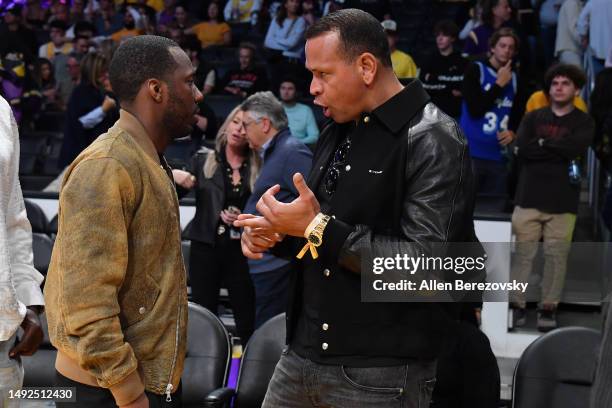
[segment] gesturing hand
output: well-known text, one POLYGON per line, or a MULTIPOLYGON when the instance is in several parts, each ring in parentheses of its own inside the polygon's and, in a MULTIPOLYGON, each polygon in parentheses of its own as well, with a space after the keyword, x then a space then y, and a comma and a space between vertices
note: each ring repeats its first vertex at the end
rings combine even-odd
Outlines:
MULTIPOLYGON (((263 253, 270 249, 278 242, 283 241, 284 235, 272 232, 264 218, 249 214, 240 214, 237 218, 244 220, 252 220, 259 219, 261 227, 251 227, 245 226, 241 238, 241 248, 243 253, 247 258, 254 259, 260 259, 263 257, 263 253)), ((234 222, 235 227, 236 225, 238 221, 234 222)))
POLYGON ((256 208, 263 217, 247 217, 244 215, 240 215, 234 225, 240 227, 262 228, 269 231, 299 237, 303 237, 306 229, 309 224, 320 211, 320 205, 313 192, 308 188, 304 179, 300 172, 293 175, 293 181, 299 196, 290 203, 283 203, 275 199, 274 195, 280 191, 280 186, 276 185, 272 187, 265 192, 257 203, 256 208))

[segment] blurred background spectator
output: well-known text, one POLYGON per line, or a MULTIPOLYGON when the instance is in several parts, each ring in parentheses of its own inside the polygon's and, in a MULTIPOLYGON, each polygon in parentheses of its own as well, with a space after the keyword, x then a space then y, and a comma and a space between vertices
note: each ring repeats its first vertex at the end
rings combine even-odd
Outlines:
POLYGON ((53 67, 51 61, 45 58, 39 58, 36 66, 35 75, 35 79, 42 94, 42 104, 41 109, 44 111, 57 111, 64 110, 64 100, 62 100, 58 82, 56 80, 53 67))
POLYGON ((239 67, 234 69, 230 69, 220 83, 220 88, 226 93, 242 97, 243 98, 256 92, 268 89, 268 81, 266 73, 263 70, 256 67, 254 60, 256 48, 253 44, 247 43, 242 43, 238 50, 238 57, 239 67))
POLYGON ((319 131, 312 109, 307 105, 297 102, 299 93, 297 86, 297 81, 293 78, 289 77, 285 77, 280 84, 279 94, 282 105, 287 116, 290 130, 292 135, 298 139, 303 143, 307 145, 314 145, 318 139, 319 131))
POLYGON ((73 49, 73 44, 69 41, 67 41, 66 34, 67 27, 65 22, 59 20, 55 20, 49 24, 49 30, 51 41, 40 46, 38 53, 38 57, 53 60, 57 54, 69 54, 73 49))
POLYGON ((502 27, 506 27, 511 25, 512 9, 508 0, 484 0, 481 2, 482 10, 482 24, 473 29, 469 34, 465 43, 464 52, 470 56, 481 57, 486 55, 489 50, 489 39, 495 31, 502 27))
POLYGON ((106 132, 118 118, 118 106, 112 95, 112 91, 108 77, 108 67, 109 61, 107 57, 99 53, 89 53, 81 62, 81 80, 72 93, 67 107, 65 132, 59 160, 60 169, 66 168, 76 157, 83 150, 101 134, 106 132))
POLYGON ((582 40, 583 47, 587 47, 591 55, 590 61, 593 76, 596 76, 604 67, 604 63, 612 46, 612 30, 610 29, 612 20, 612 3, 608 0, 590 0, 585 5, 581 11, 577 24, 576 29, 582 40))
POLYGON ((582 67, 583 53, 581 45, 580 37, 576 29, 578 18, 583 6, 583 0, 565 0, 561 6, 558 15, 558 19, 555 46, 555 56, 558 57, 560 62, 566 64, 572 64, 582 67))
POLYGON ((195 34, 201 43, 203 49, 210 46, 229 46, 232 40, 231 29, 229 25, 223 21, 222 15, 220 13, 218 2, 213 1, 208 5, 207 16, 207 20, 195 25, 186 31, 186 34, 195 34))
POLYGON ((283 74, 288 74, 293 76, 300 81, 300 89, 305 89, 307 74, 304 67, 304 35, 306 28, 306 21, 301 15, 301 5, 300 0, 284 0, 281 6, 278 10, 275 18, 271 21, 265 38, 264 45, 268 54, 268 60, 270 72, 270 76, 273 80, 273 87, 278 86, 283 74))
POLYGON ((430 95, 434 103, 446 113, 458 120, 461 112, 462 95, 461 91, 464 75, 468 62, 455 48, 454 44, 457 40, 458 32, 458 28, 454 22, 450 20, 444 20, 437 23, 434 29, 434 35, 436 39, 436 50, 426 61, 421 67, 419 75, 424 87, 430 95))
POLYGON ((386 33, 389 47, 391 54, 391 59, 394 72, 398 78, 413 78, 417 76, 417 67, 410 55, 398 49, 397 50, 398 34, 397 23, 393 20, 385 20, 381 23, 386 33))
POLYGON ((214 150, 206 148, 199 150, 193 157, 190 173, 182 174, 174 170, 174 176, 179 186, 196 190, 196 215, 185 233, 186 238, 192 240, 189 261, 190 279, 193 300, 216 314, 219 314, 219 290, 223 287, 227 288, 236 323, 236 331, 242 342, 246 343, 254 330, 255 314, 255 294, 246 259, 242 253, 240 243, 240 231, 232 226, 233 221, 243 210, 250 195, 259 172, 261 161, 256 151, 250 149, 242 130, 242 113, 238 108, 234 108, 221 127, 217 136, 214 150))

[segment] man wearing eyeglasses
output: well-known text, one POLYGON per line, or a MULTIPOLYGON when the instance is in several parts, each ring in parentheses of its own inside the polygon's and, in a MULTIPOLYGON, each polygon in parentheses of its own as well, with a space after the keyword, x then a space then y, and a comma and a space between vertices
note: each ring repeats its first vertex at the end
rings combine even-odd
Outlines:
POLYGON ((473 180, 467 144, 456 123, 436 107, 416 79, 404 87, 394 75, 385 34, 379 22, 369 14, 355 9, 346 9, 325 16, 309 28, 306 34, 306 66, 313 74, 310 90, 329 121, 322 131, 313 159, 313 169, 307 180, 299 173, 292 178, 300 197, 287 204, 278 201, 279 186, 274 186, 263 195, 255 208, 263 216, 255 217, 247 209, 234 224, 245 228, 242 237, 243 254, 254 259, 261 259, 263 253, 271 248, 276 253, 301 258, 295 261, 296 273, 292 274, 287 319, 287 350, 280 359, 270 383, 263 406, 301 408, 320 406, 375 408, 393 406, 428 407, 435 382, 436 359, 452 331, 452 308, 433 303, 383 302, 362 303, 361 294, 362 251, 385 245, 394 253, 414 258, 432 252, 435 243, 476 242, 472 218, 473 200, 473 180))
MULTIPOLYGON (((282 105, 271 92, 257 92, 244 101, 240 108, 243 112, 242 131, 246 137, 251 148, 259 152, 262 162, 261 171, 254 186, 252 194, 245 207, 244 212, 257 215, 256 205, 260 198, 271 186, 279 185, 279 191, 275 198, 281 202, 290 202, 297 197, 298 193, 291 178, 294 173, 309 174, 311 166, 312 153, 305 145, 292 135, 289 129, 287 116, 282 105)), ((262 258, 249 260, 249 269, 255 289, 256 307, 255 325, 256 329, 271 318, 286 311, 286 303, 291 266, 290 261, 265 253, 262 258)))

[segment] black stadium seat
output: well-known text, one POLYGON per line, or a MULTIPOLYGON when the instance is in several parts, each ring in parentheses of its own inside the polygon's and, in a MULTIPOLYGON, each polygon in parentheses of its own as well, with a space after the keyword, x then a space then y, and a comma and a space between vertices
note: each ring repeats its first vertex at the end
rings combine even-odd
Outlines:
POLYGON ((20 150, 19 173, 27 175, 34 174, 37 169, 37 165, 41 162, 46 149, 48 133, 46 132, 23 132, 20 136, 20 150))
POLYGON ((49 224, 46 216, 44 212, 40 206, 33 202, 29 200, 25 199, 25 206, 28 219, 32 227, 32 231, 35 233, 41 233, 46 234, 49 230, 49 224))
POLYGON ((48 232, 51 236, 52 238, 57 235, 58 227, 58 215, 56 214, 49 222, 48 228, 48 232))
POLYGON ((285 314, 280 314, 271 319, 254 332, 244 351, 236 390, 229 388, 222 388, 210 394, 206 400, 206 407, 224 408, 229 407, 230 401, 235 395, 234 408, 257 408, 261 407, 267 388, 285 345, 285 335, 286 331, 285 314))
POLYGON ((41 274, 46 275, 49 267, 53 246, 53 241, 48 235, 41 233, 33 233, 32 236, 33 240, 32 242, 33 250, 34 266, 41 274))
POLYGON ((63 132, 65 126, 66 112, 42 112, 36 121, 36 128, 39 130, 44 131, 63 132))
POLYGON ((543 408, 547 407, 564 408, 588 407, 590 392, 596 366, 601 335, 597 330, 579 327, 565 327, 550 332, 534 341, 522 354, 515 370, 513 384, 513 408, 543 408))
POLYGON ((47 139, 47 143, 44 160, 44 164, 41 172, 45 175, 57 176, 61 171, 58 166, 59 157, 61 149, 63 142, 63 133, 50 133, 47 139))
POLYGON ((191 139, 186 138, 182 140, 175 140, 165 149, 164 156, 172 168, 188 168, 191 161, 191 157, 193 148, 193 144, 191 139))
POLYGON ((182 397, 183 407, 202 407, 206 396, 212 391, 225 385, 228 376, 231 353, 231 347, 229 334, 219 319, 209 311, 201 306, 190 302, 189 307, 187 342, 187 350, 184 369, 182 377, 182 397))
POLYGON ((206 102, 214 112, 219 121, 218 123, 222 123, 232 110, 242 102, 242 99, 236 96, 230 95, 206 95, 206 102))

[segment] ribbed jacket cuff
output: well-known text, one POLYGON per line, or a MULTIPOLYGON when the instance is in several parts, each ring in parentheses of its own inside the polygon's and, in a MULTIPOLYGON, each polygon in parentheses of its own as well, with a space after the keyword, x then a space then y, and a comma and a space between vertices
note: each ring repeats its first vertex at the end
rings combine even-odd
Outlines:
POLYGON ((138 370, 135 370, 120 382, 114 385, 109 388, 116 402, 119 407, 126 405, 134 401, 144 393, 144 385, 138 373, 138 370))

